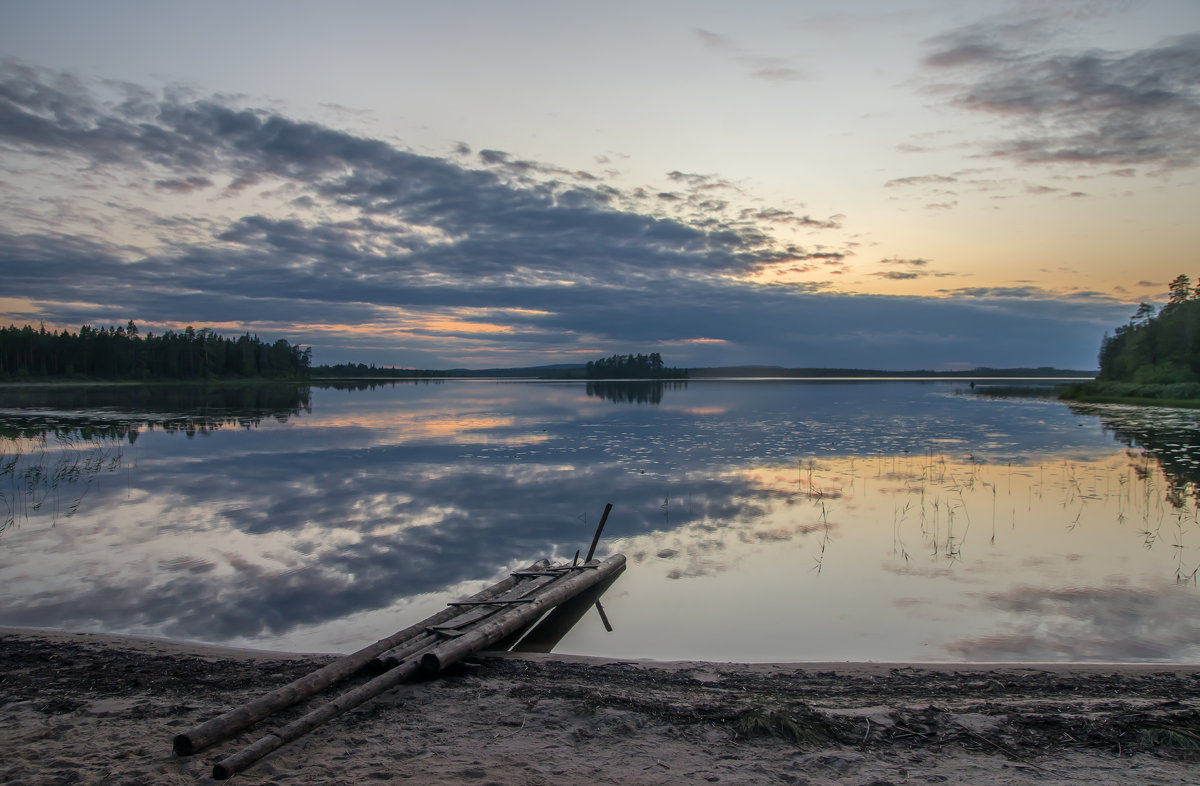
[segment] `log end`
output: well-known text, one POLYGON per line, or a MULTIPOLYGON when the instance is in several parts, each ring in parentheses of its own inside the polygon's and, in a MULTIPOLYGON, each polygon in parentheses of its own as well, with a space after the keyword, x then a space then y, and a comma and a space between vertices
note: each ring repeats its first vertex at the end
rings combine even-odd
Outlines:
POLYGON ((176 756, 189 756, 195 753, 191 738, 186 734, 179 734, 173 738, 173 750, 176 756))
POLYGON ((435 653, 431 652, 424 654, 421 658, 419 667, 422 674, 428 676, 432 676, 441 672, 442 666, 440 659, 435 653))
POLYGON ((212 776, 214 780, 226 780, 232 777, 236 772, 224 767, 222 763, 218 763, 213 766, 212 776))

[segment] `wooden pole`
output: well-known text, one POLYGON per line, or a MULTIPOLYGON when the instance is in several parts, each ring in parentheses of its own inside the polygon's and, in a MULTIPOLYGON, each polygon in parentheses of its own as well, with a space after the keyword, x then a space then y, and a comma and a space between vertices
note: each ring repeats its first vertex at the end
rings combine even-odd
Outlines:
POLYGON ((611 574, 624 568, 627 558, 622 554, 616 554, 601 563, 588 565, 596 569, 577 570, 547 586, 537 594, 533 602, 516 606, 498 613, 470 629, 462 635, 442 643, 421 657, 421 670, 428 674, 434 674, 472 653, 486 648, 509 634, 541 616, 544 612, 607 578, 611 574))
POLYGON ((607 632, 611 633, 613 632, 613 628, 600 601, 596 600, 595 606, 599 614, 603 624, 607 632))
MULTIPOLYGON (((275 712, 298 702, 353 674, 384 652, 424 633, 426 627, 446 622, 463 613, 465 607, 449 607, 428 618, 260 697, 176 736, 173 741, 174 752, 178 755, 191 755, 233 735, 275 712)), ((468 600, 483 600, 500 594, 517 585, 518 578, 510 576, 472 596, 468 600)), ((549 564, 547 560, 541 560, 525 569, 536 570, 549 564)))
POLYGON ((591 562, 606 522, 613 505, 612 503, 607 503, 592 541, 588 554, 584 561, 586 563, 591 562))
POLYGON ((376 660, 383 670, 389 670, 398 666, 417 652, 439 641, 440 637, 433 633, 419 635, 397 647, 389 650, 379 655, 376 660))
POLYGON ((284 727, 261 738, 254 743, 215 764, 212 772, 214 780, 225 780, 244 770, 260 759, 277 749, 305 734, 331 719, 397 685, 414 674, 419 668, 419 661, 414 660, 402 664, 325 704, 284 727))

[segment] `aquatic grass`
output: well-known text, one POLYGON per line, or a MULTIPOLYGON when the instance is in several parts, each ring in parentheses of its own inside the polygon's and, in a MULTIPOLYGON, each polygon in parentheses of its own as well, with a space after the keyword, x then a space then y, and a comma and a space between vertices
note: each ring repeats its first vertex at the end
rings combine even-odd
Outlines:
POLYGON ((1177 749, 1194 752, 1200 752, 1200 724, 1193 720, 1184 724, 1148 724, 1139 730, 1139 738, 1145 744, 1156 747, 1177 749))
POLYGON ((815 565, 810 570, 815 571, 819 576, 823 568, 824 559, 828 545, 831 541, 830 534, 830 527, 827 515, 827 509, 824 500, 820 502, 821 510, 821 519, 823 531, 821 540, 818 545, 818 552, 814 557, 815 565))
MULTIPOLYGON (((911 506, 911 501, 906 500, 905 507, 901 510, 898 505, 894 507, 893 536, 893 555, 899 554, 904 559, 905 563, 909 563, 909 554, 905 548, 901 534, 901 529, 909 511, 911 506)), ((924 490, 922 486, 922 495, 924 490)))
POLYGON ((37 437, 21 439, 4 438, 5 445, 0 446, 0 478, 7 488, 0 486, 0 534, 36 516, 45 515, 48 502, 51 525, 57 523, 60 517, 69 518, 76 514, 88 492, 101 474, 115 472, 123 466, 120 440, 104 435, 76 436, 71 432, 54 433, 54 445, 47 439, 48 431, 37 437), (62 505, 61 492, 68 488, 74 489, 68 504, 62 505))
POLYGON ((734 719, 734 728, 737 736, 743 738, 758 736, 773 736, 798 744, 821 742, 829 738, 829 733, 824 723, 815 712, 803 705, 795 710, 790 710, 779 708, 769 710, 759 707, 751 707, 744 710, 734 719))

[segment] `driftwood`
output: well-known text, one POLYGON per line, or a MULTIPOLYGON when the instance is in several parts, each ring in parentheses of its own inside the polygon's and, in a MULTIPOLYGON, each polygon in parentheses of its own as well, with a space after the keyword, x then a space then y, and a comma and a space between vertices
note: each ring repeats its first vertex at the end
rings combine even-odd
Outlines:
MULTIPOLYGON (((313 695, 357 672, 382 653, 426 633, 426 628, 447 622, 465 613, 462 607, 448 607, 425 620, 409 627, 237 708, 210 720, 176 736, 173 742, 174 752, 178 755, 191 755, 231 736, 272 714, 313 695)), ((467 599, 471 601, 483 600, 500 595, 516 586, 519 580, 516 576, 510 576, 467 599)), ((525 568, 530 571, 541 569, 550 564, 545 559, 525 568)))
POLYGON ((361 686, 346 693, 282 728, 270 733, 233 755, 217 763, 213 770, 213 779, 224 780, 245 769, 263 757, 330 720, 397 685, 418 672, 435 673, 471 654, 483 649, 536 620, 545 612, 577 594, 624 570, 626 557, 618 553, 601 563, 588 565, 589 569, 573 571, 541 587, 528 603, 506 606, 459 636, 414 652, 411 658, 361 686))

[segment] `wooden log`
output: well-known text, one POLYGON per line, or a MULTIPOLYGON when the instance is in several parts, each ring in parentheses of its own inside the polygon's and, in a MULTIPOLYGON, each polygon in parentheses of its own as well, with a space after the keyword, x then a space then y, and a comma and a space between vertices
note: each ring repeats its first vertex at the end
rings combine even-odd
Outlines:
MULTIPOLYGON (((623 569, 611 572, 604 580, 566 600, 547 614, 521 638, 510 646, 513 652, 550 652, 593 606, 599 604, 599 599, 619 577, 623 569)), ((498 645, 494 649, 502 649, 498 645)))
MULTIPOLYGON (((446 622, 464 613, 460 607, 448 607, 432 616, 275 690, 178 735, 173 739, 173 749, 176 755, 191 755, 233 735, 277 711, 292 705, 355 673, 373 660, 380 654, 426 632, 427 627, 446 622)), ((517 585, 519 578, 510 576, 470 597, 469 600, 482 600, 502 594, 517 585)), ((549 565, 549 561, 541 560, 524 570, 537 570, 549 565)))
MULTIPOLYGON (((470 626, 498 612, 502 606, 510 602, 527 603, 532 599, 524 596, 535 594, 543 586, 556 580, 570 570, 564 566, 560 571, 552 566, 541 570, 522 570, 510 574, 521 579, 514 587, 487 600, 455 603, 449 604, 461 607, 471 607, 461 614, 444 623, 428 627, 428 632, 446 638, 459 636, 470 626)), ((411 655, 415 648, 424 646, 417 637, 379 655, 372 664, 375 669, 383 671, 394 667, 411 655)))
POLYGON ((244 770, 268 754, 334 718, 395 686, 412 676, 419 669, 419 661, 413 660, 402 664, 327 703, 280 729, 270 733, 235 754, 220 761, 214 765, 212 775, 215 780, 225 780, 244 770))
POLYGON ((441 643, 421 657, 421 670, 428 674, 434 674, 472 653, 484 649, 539 617, 546 611, 603 580, 613 573, 623 569, 627 560, 623 554, 617 554, 598 564, 594 570, 579 570, 548 585, 538 593, 533 602, 503 610, 476 625, 457 638, 441 643))
POLYGON ((382 672, 394 668, 410 658, 416 653, 442 640, 444 636, 438 634, 435 630, 431 629, 428 633, 416 637, 379 655, 375 660, 376 668, 382 672))

